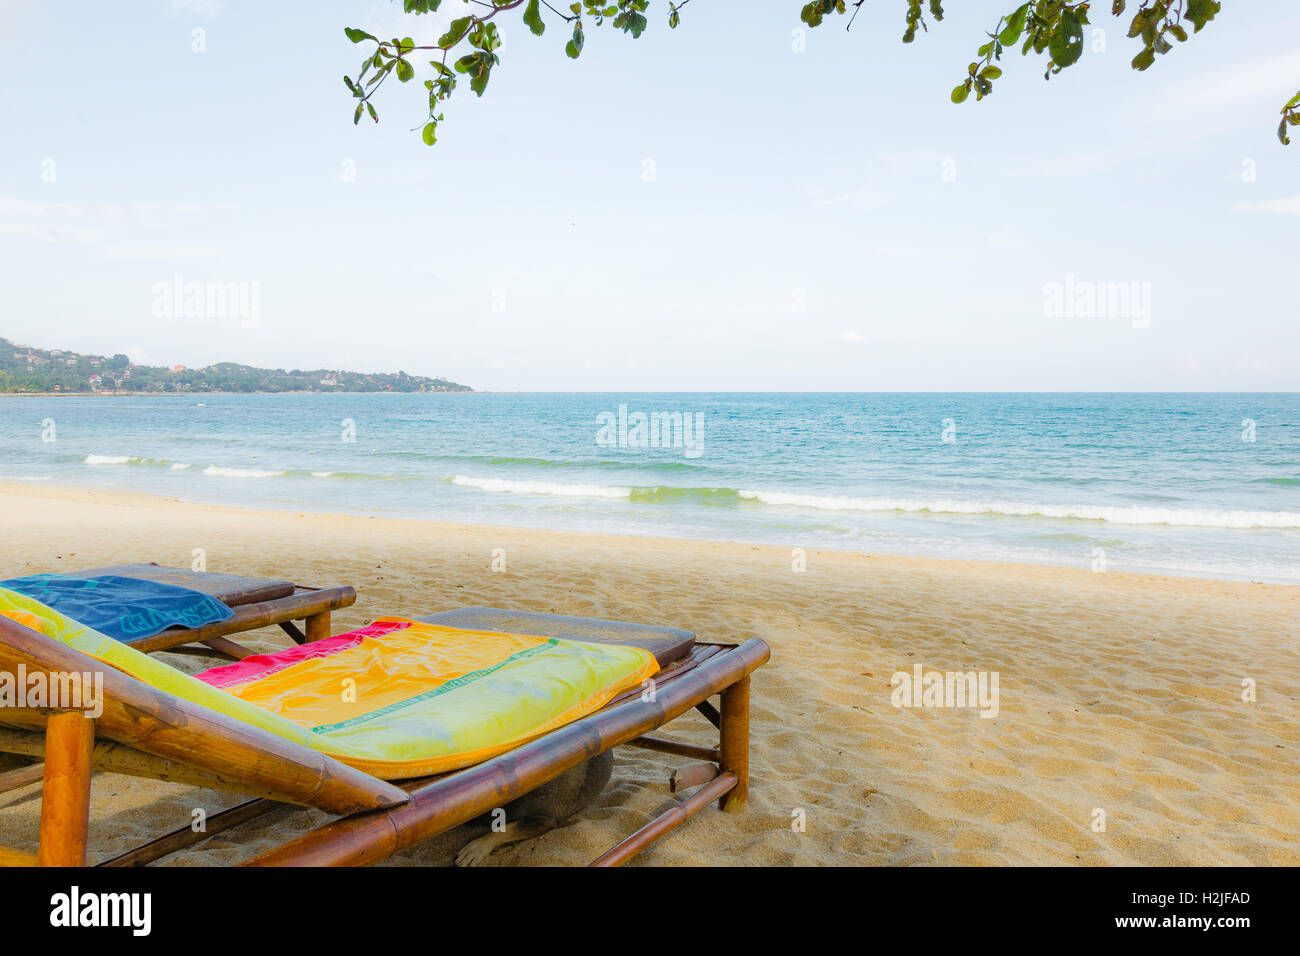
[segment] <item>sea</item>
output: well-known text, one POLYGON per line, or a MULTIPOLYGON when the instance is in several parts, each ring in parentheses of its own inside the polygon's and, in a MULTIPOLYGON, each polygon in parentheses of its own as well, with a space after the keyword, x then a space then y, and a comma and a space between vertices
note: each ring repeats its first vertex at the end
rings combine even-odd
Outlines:
POLYGON ((190 394, 141 397, 0 397, 0 480, 163 494, 200 502, 623 534, 767 543, 791 548, 973 559, 1300 584, 1300 394, 684 393, 190 394))

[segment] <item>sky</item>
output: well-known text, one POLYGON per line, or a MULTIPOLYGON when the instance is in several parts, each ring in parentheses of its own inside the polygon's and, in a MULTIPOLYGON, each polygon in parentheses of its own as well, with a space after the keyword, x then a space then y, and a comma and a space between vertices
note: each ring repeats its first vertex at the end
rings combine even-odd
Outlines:
POLYGON ((61 4, 0 0, 0 281, 0 335, 29 345, 131 355, 137 363, 200 366, 217 362, 440 375, 489 391, 1297 390, 1300 380, 1296 229, 1300 224, 1300 141, 1286 149, 1274 138, 1280 106, 1300 87, 1300 4, 1228 1, 1217 20, 1141 74, 1129 68, 1136 44, 1099 3, 1081 63, 1045 83, 1043 61, 1009 53, 993 97, 955 107, 948 96, 1009 0, 950 3, 946 20, 902 45, 904 0, 871 0, 848 33, 841 17, 800 33, 799 0, 692 0, 671 32, 665 3, 654 0, 640 40, 589 24, 583 58, 566 59, 562 23, 533 38, 516 12, 501 15, 502 60, 481 100, 464 84, 447 105, 437 146, 421 143, 427 66, 405 87, 389 82, 377 101, 381 122, 352 125, 352 100, 340 79, 361 61, 344 27, 431 42, 465 6, 449 0, 435 16, 403 15, 400 1, 167 0, 61 4), (161 290, 179 281, 256 292, 256 319, 160 306, 161 290))

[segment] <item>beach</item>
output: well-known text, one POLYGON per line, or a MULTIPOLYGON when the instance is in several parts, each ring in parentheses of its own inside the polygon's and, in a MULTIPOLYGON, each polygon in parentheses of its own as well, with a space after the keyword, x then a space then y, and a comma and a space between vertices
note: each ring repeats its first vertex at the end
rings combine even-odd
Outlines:
MULTIPOLYGON (((772 646, 772 661, 753 676, 750 805, 744 816, 706 811, 637 858, 639 865, 1177 865, 1300 864, 1300 589, 1276 585, 1042 566, 806 549, 801 558, 788 546, 612 535, 190 503, 164 496, 28 483, 0 483, 0 577, 146 561, 188 568, 200 548, 208 570, 357 587, 357 604, 333 616, 336 635, 383 615, 421 615, 454 607, 487 605, 678 626, 715 641, 761 637, 772 646), (971 707, 895 707, 890 676, 924 670, 997 674, 996 717, 971 707), (492 571, 493 549, 504 549, 505 571, 492 571)), ((612 782, 596 806, 562 829, 492 854, 495 865, 583 864, 671 804, 667 775, 679 758, 620 747, 612 782)), ((92 785, 91 863, 189 823, 195 807, 211 813, 241 801, 236 795, 97 772, 92 785)), ((221 865, 237 862, 325 821, 319 812, 286 808, 167 858, 168 864, 221 865)), ((40 784, 0 795, 0 843, 34 851, 40 808, 40 784)), ((469 836, 452 832, 394 858, 391 865, 446 865, 469 836)), ((692 714, 663 733, 705 744, 713 728, 692 714)), ((289 639, 273 628, 239 637, 259 651, 285 647, 289 639)), ((196 657, 161 656, 191 672, 204 666, 196 657)))

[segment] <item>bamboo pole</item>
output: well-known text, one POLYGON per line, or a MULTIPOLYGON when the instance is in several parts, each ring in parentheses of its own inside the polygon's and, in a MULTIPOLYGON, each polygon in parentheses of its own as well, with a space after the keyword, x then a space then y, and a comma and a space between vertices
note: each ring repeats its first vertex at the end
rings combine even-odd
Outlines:
POLYGON ((658 817, 595 860, 590 865, 594 867, 608 867, 621 866, 658 838, 675 829, 714 801, 722 797, 736 785, 737 779, 734 774, 724 772, 680 804, 658 817))
POLYGON ((674 770, 670 775, 670 792, 676 793, 696 787, 715 779, 719 774, 719 768, 714 763, 694 763, 674 770))
POLYGON ((704 747, 656 737, 642 736, 627 742, 628 746, 709 761, 716 763, 719 759, 719 752, 717 748, 704 747))
POLYGON ((78 712, 61 710, 48 718, 46 733, 44 777, 37 859, 40 866, 81 866, 85 864, 89 815, 91 760, 95 721, 78 712))
POLYGON ((42 763, 37 763, 0 774, 0 794, 5 792, 29 785, 43 779, 44 772, 42 763))
MULTIPOLYGON (((159 757, 110 740, 96 740, 90 756, 94 770, 224 791, 300 805, 309 805, 300 800, 292 800, 272 786, 264 786, 244 778, 225 776, 203 770, 181 761, 159 757)), ((18 753, 38 757, 44 752, 44 738, 40 733, 0 727, 0 752, 18 753)))
POLYGON ((238 805, 208 817, 203 831, 194 831, 191 826, 183 827, 99 864, 103 867, 120 867, 143 866, 270 812, 285 805, 271 800, 255 799, 238 805))
POLYGON ((373 865, 414 844, 507 803, 598 754, 660 726, 745 677, 769 658, 770 650, 763 640, 751 639, 660 685, 653 702, 635 698, 609 707, 489 761, 449 775, 410 792, 410 802, 387 810, 358 814, 329 824, 249 860, 243 865, 373 865))
POLYGON ((330 612, 323 612, 306 617, 304 622, 305 628, 305 642, 310 643, 331 637, 330 612))
POLYGON ((33 867, 37 865, 37 856, 7 847, 0 846, 0 868, 11 867, 33 867))
POLYGON ((722 810, 732 813, 739 813, 745 810, 748 798, 749 754, 749 699, 750 681, 746 676, 723 691, 721 697, 720 744, 720 766, 722 771, 734 773, 737 784, 725 794, 720 805, 722 810))
POLYGON ((710 702, 706 700, 697 705, 697 710, 706 717, 715 728, 720 728, 721 722, 721 718, 718 709, 713 706, 710 702))

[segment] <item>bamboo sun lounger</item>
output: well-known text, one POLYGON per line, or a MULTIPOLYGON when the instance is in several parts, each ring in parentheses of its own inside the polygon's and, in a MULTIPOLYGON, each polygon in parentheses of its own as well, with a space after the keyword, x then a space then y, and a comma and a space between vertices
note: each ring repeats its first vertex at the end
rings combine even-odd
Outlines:
POLYGON ((355 590, 349 586, 313 588, 281 580, 256 578, 224 573, 186 570, 148 563, 103 567, 76 572, 81 577, 113 575, 184 587, 207 594, 233 609, 234 614, 230 619, 196 628, 172 628, 159 634, 129 642, 132 647, 146 653, 161 651, 242 660, 255 652, 229 639, 229 635, 276 625, 298 644, 314 641, 330 636, 330 612, 352 606, 356 600, 355 590), (294 621, 303 621, 303 628, 299 629, 294 621))
POLYGON ((35 855, 0 848, 0 865, 82 865, 86 864, 91 771, 97 769, 235 792, 255 798, 209 818, 205 833, 183 827, 100 865, 144 865, 289 803, 333 813, 333 821, 246 861, 242 865, 366 865, 380 862, 417 843, 498 808, 604 751, 625 744, 693 759, 672 775, 672 790, 695 792, 594 861, 594 865, 619 865, 717 800, 729 812, 744 811, 748 794, 749 675, 770 657, 766 643, 752 638, 739 645, 699 641, 689 632, 671 628, 485 608, 467 608, 418 619, 442 634, 451 628, 487 641, 524 634, 544 644, 617 645, 597 653, 640 654, 654 673, 652 694, 630 685, 595 711, 473 765, 432 776, 387 781, 281 735, 158 688, 11 617, 0 614, 0 671, 50 675, 92 672, 103 675, 102 713, 96 720, 77 710, 0 708, 0 752, 44 759, 40 832, 35 855), (719 729, 718 747, 688 744, 648 734, 694 708, 719 729))

